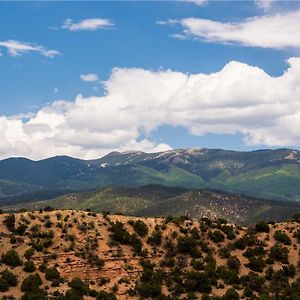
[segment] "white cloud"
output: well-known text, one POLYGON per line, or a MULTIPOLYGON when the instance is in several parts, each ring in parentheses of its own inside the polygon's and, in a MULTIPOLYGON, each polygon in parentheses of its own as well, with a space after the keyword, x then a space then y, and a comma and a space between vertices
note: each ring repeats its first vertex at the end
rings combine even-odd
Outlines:
POLYGON ((14 56, 20 56, 25 53, 33 52, 37 52, 44 56, 52 58, 53 57, 60 54, 57 50, 49 50, 42 46, 34 44, 21 42, 19 41, 11 40, 7 40, 9 41, 0 41, 0 47, 3 47, 7 49, 9 55, 14 56))
MULTIPOLYGON (((232 23, 224 23, 207 19, 195 18, 187 18, 179 20, 170 20, 165 22, 169 24, 178 24, 183 28, 183 32, 179 34, 180 37, 184 36, 199 39, 206 42, 210 42, 228 44, 228 43, 239 44, 244 46, 281 49, 288 48, 300 48, 300 10, 292 11, 292 12, 248 18, 240 22, 232 23)), ((163 25, 163 24, 160 20, 160 24, 163 25)))
POLYGON ((175 25, 179 23, 178 20, 170 19, 166 20, 167 21, 162 20, 156 21, 156 24, 159 25, 175 25))
POLYGON ((207 3, 207 0, 179 0, 179 2, 183 2, 192 3, 198 6, 202 6, 207 3))
POLYGON ((278 146, 300 146, 300 58, 290 58, 288 61, 289 67, 282 76, 272 77, 259 68, 235 61, 229 62, 218 72, 207 74, 187 74, 168 70, 156 72, 142 69, 114 69, 110 77, 104 84, 107 93, 101 97, 84 97, 80 95, 73 101, 56 101, 42 108, 35 114, 25 118, 0 116, 0 136, 1 140, 0 157, 15 156, 26 156, 32 158, 41 158, 59 154, 63 154, 86 158, 95 158, 113 150, 130 150, 153 151, 170 149, 169 145, 152 143, 149 139, 152 131, 163 125, 182 126, 194 135, 200 136, 208 133, 223 134, 243 134, 246 144, 253 145, 278 146))
POLYGON ((58 88, 54 88, 53 92, 54 90, 54 93, 58 93, 59 89, 58 88))
POLYGON ((85 30, 92 31, 100 29, 109 28, 113 27, 115 25, 114 24, 111 20, 107 19, 97 18, 92 18, 90 19, 86 19, 81 21, 77 23, 74 23, 72 19, 68 19, 64 21, 64 23, 62 26, 63 29, 67 29, 71 31, 76 31, 85 30))
POLYGON ((269 11, 274 3, 276 1, 274 0, 255 0, 255 2, 256 6, 264 11, 269 11))
POLYGON ((97 75, 93 73, 89 73, 85 74, 81 74, 80 77, 81 80, 87 82, 94 82, 99 81, 99 79, 97 75))

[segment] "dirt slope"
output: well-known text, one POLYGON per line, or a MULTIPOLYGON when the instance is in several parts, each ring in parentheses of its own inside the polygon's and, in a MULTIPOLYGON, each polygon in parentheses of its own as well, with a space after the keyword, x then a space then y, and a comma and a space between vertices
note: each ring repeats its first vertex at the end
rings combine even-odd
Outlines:
POLYGON ((7 299, 90 299, 117 299, 188 299, 202 299, 202 297, 224 297, 221 299, 235 299, 239 296, 245 299, 256 299, 265 294, 272 298, 276 294, 285 295, 287 289, 293 289, 293 282, 298 283, 300 272, 298 265, 299 257, 299 223, 295 222, 280 223, 268 225, 262 222, 255 230, 228 224, 223 220, 213 221, 206 219, 199 221, 182 218, 136 218, 117 215, 105 216, 84 211, 60 210, 61 211, 31 212, 0 215, 1 257, 0 273, 7 269, 17 276, 18 285, 5 287, 5 275, 0 275, 0 287, 2 299, 9 296, 16 297, 7 299), (29 291, 24 288, 24 279, 33 274, 39 274, 42 282, 29 291), (19 258, 10 251, 15 250, 19 258), (76 285, 76 278, 82 279, 76 285), (34 293, 39 294, 38 298, 34 298, 34 293), (98 294, 101 290, 108 293, 98 294))

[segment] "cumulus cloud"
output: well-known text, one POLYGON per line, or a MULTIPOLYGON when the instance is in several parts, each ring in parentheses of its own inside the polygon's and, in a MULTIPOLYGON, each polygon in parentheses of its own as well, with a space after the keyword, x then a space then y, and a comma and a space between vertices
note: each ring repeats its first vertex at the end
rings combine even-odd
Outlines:
POLYGON ((81 80, 87 82, 94 82, 99 81, 99 79, 97 75, 93 73, 89 73, 85 74, 81 74, 80 77, 81 80))
POLYGON ((55 50, 50 50, 42 46, 34 44, 21 42, 19 41, 11 40, 7 40, 9 41, 0 41, 0 47, 6 48, 8 52, 9 55, 14 56, 20 56, 25 53, 34 52, 40 53, 41 55, 52 58, 53 57, 60 54, 59 51, 55 50))
POLYGON ((282 49, 287 48, 300 48, 300 10, 295 11, 284 13, 279 13, 272 15, 266 15, 258 17, 254 17, 248 18, 240 22, 232 23, 227 23, 215 21, 207 19, 197 18, 186 18, 179 20, 169 20, 164 23, 160 21, 160 25, 169 24, 173 25, 176 24, 182 27, 183 31, 174 35, 181 38, 184 37, 189 37, 199 39, 206 42, 221 43, 226 44, 230 43, 253 47, 270 48, 282 49))
POLYGON ((65 20, 63 25, 62 26, 63 29, 67 29, 71 31, 79 31, 83 30, 94 31, 99 29, 110 28, 114 26, 114 24, 111 20, 107 19, 99 18, 93 18, 89 19, 85 19, 80 21, 76 23, 71 19, 69 19, 65 20))
POLYGON ((201 136, 209 133, 224 134, 242 134, 247 145, 284 146, 300 146, 300 58, 289 58, 287 70, 281 76, 272 77, 259 68, 235 61, 228 62, 219 72, 207 74, 187 74, 169 70, 156 72, 142 69, 114 69, 104 85, 106 92, 102 97, 85 97, 78 95, 74 101, 56 101, 42 108, 35 114, 25 119, 19 117, 11 118, 4 116, 0 117, 1 157, 13 156, 25 156, 33 158, 41 158, 53 155, 62 154, 85 158, 95 158, 114 150, 128 150, 157 151, 169 149, 169 145, 152 143, 149 137, 152 131, 163 125, 184 126, 192 135, 201 136))

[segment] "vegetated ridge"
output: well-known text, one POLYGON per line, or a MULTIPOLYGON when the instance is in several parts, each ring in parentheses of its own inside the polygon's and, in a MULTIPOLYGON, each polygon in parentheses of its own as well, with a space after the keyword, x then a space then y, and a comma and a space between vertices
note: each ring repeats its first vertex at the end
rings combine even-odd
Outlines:
POLYGON ((0 251, 0 291, 2 299, 41 300, 81 300, 86 299, 106 300, 145 299, 168 300, 191 299, 213 300, 260 299, 279 299, 294 300, 300 298, 300 273, 299 260, 300 238, 300 214, 296 214, 292 221, 281 223, 267 223, 263 221, 249 228, 233 225, 222 219, 211 220, 207 218, 195 220, 184 217, 150 218, 136 218, 117 215, 97 214, 85 211, 65 210, 49 210, 0 215, 1 246, 0 251))
POLYGON ((171 215, 176 216, 186 215, 192 218, 198 218, 206 217, 214 219, 219 218, 227 219, 229 222, 241 225, 253 224, 264 219, 276 221, 283 221, 291 218, 295 211, 300 211, 300 203, 293 201, 293 202, 259 199, 246 196, 213 190, 199 189, 201 190, 191 190, 174 187, 169 187, 158 185, 149 185, 136 188, 116 187, 104 188, 98 191, 93 192, 73 193, 61 196, 47 201, 23 202, 18 204, 1 207, 5 212, 15 212, 23 209, 32 210, 36 210, 47 207, 53 207, 57 209, 80 209, 84 210, 88 209, 94 212, 108 211, 114 214, 119 213, 132 216, 146 216, 150 217, 171 215))

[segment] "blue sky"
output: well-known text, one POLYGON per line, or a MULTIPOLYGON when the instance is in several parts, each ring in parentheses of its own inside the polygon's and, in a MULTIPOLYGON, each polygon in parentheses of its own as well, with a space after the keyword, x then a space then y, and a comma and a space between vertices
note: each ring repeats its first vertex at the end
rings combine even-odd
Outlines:
MULTIPOLYGON (((82 143, 63 153, 69 142, 69 136, 62 143, 61 139, 50 141, 54 149, 49 153, 39 154, 40 148, 28 152, 29 143, 44 143, 25 128, 28 121, 40 126, 47 124, 35 119, 35 113, 48 110, 56 100, 73 104, 79 94, 85 99, 111 94, 102 86, 102 81, 108 81, 114 68, 126 70, 136 68, 155 73, 168 70, 185 74, 210 74, 220 72, 229 62, 236 61, 249 67, 249 71, 256 67, 265 72, 268 78, 280 77, 289 67, 287 59, 299 56, 299 46, 286 41, 290 38, 289 33, 283 32, 283 39, 267 45, 258 40, 258 47, 254 38, 250 37, 250 41, 242 42, 241 37, 227 40, 225 27, 223 36, 211 39, 210 34, 216 34, 211 27, 204 29, 196 24, 183 25, 183 20, 190 18, 194 20, 209 20, 221 24, 236 24, 241 25, 251 18, 273 17, 279 14, 285 17, 290 13, 298 12, 300 5, 296 2, 273 2, 263 9, 259 2, 245 1, 219 2, 207 1, 200 5, 194 2, 153 2, 44 2, 0 2, 0 75, 0 115, 6 122, 0 135, 6 136, 8 145, 0 149, 1 156, 17 155, 38 158, 56 153, 82 156, 83 151, 91 149, 92 142, 82 143), (72 30, 63 25, 69 18, 74 25, 84 20, 95 19, 109 20, 111 25, 94 29, 72 30), (11 45, 7 45, 7 40, 42 48, 15 53, 9 52, 11 45), (96 74, 100 80, 94 81, 84 81, 79 77, 84 74, 96 74), (21 129, 16 130, 12 121, 22 122, 21 129), (16 138, 22 136, 23 146, 16 145, 16 138), (21 119, 15 115, 33 113, 28 117, 21 119), (56 50, 52 56, 47 50, 56 50)), ((268 132, 275 131, 264 124, 247 132, 247 124, 235 123, 225 130, 211 127, 207 130, 202 130, 206 123, 186 119, 177 123, 173 114, 168 121, 167 112, 164 120, 156 120, 150 125, 145 126, 140 120, 136 126, 129 124, 135 132, 131 138, 122 138, 114 143, 100 143, 93 147, 99 148, 99 155, 113 149, 125 149, 144 140, 152 144, 141 149, 150 150, 161 143, 175 148, 186 147, 202 147, 236 149, 242 150, 271 147, 289 147, 300 148, 294 135, 280 143, 280 134, 271 137, 268 132)), ((89 156, 97 156, 98 152, 93 149, 89 156)), ((295 27, 298 34, 299 24, 289 24, 295 27)), ((104 133, 102 126, 96 133, 104 133)), ((291 103, 297 104, 297 100, 291 98, 291 103)), ((243 96, 239 96, 239 101, 244 101, 243 96)), ((165 102, 161 102, 159 107, 165 106, 165 102)), ((137 100, 143 102, 143 96, 137 100)), ((111 119, 120 117, 112 115, 111 119)), ((281 118, 278 123, 283 123, 281 118)))

